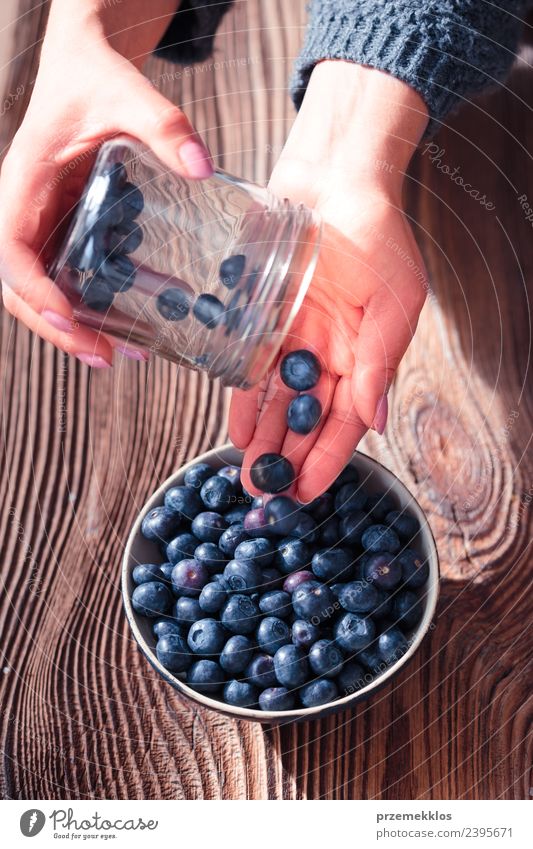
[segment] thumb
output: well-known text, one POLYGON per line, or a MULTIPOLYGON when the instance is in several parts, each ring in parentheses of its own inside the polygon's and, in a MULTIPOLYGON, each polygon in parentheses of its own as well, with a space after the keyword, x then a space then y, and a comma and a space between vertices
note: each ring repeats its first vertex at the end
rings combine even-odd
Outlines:
POLYGON ((180 108, 173 104, 160 94, 140 72, 132 67, 120 75, 120 91, 113 98, 112 106, 116 128, 138 139, 148 147, 170 168, 185 177, 195 179, 203 179, 212 175, 214 168, 209 152, 180 108))

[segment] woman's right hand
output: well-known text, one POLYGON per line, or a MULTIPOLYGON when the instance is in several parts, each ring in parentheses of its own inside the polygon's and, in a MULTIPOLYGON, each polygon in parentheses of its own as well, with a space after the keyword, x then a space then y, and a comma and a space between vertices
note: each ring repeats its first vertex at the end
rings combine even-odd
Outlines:
POLYGON ((145 0, 130 0, 124 21, 125 7, 94 0, 53 0, 39 70, 27 113, 3 162, 0 178, 0 271, 5 309, 42 337, 91 366, 100 367, 111 366, 113 347, 137 356, 118 342, 77 323, 67 298, 46 275, 45 266, 56 245, 58 229, 79 198, 99 146, 106 139, 120 133, 131 135, 150 147, 169 168, 192 179, 208 177, 212 172, 210 156, 182 111, 163 97, 138 69, 160 39, 177 7, 177 0, 155 0, 147 14, 145 0))

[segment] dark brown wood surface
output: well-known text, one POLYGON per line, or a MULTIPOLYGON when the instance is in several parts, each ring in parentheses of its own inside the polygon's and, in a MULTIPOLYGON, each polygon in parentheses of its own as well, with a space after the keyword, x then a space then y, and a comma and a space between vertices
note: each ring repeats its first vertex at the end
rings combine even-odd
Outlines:
MULTIPOLYGON (((532 782, 531 549, 533 482, 530 299, 533 292, 533 227, 518 202, 523 194, 533 206, 533 76, 522 64, 505 87, 470 106, 439 135, 440 158, 421 150, 409 181, 410 208, 430 272, 432 289, 417 334, 393 389, 391 419, 384 438, 368 437, 364 447, 401 477, 426 509, 440 549, 443 588, 433 629, 411 667, 367 705, 320 722, 275 728, 229 720, 184 701, 160 680, 137 651, 122 612, 119 575, 124 540, 137 511, 156 486, 185 460, 226 439, 227 391, 157 358, 145 366, 119 359, 110 373, 91 371, 37 339, 4 312, 1 327, 1 404, 2 474, 0 483, 1 597, 1 794, 8 798, 304 799, 309 798, 528 798, 532 782), (466 181, 496 206, 491 212, 453 180, 443 167, 459 168, 466 181)), ((213 61, 186 73, 153 59, 145 71, 175 102, 181 102, 209 143, 219 165, 251 179, 266 180, 294 115, 285 84, 303 32, 304 3, 251 0, 239 4, 224 22, 213 61)), ((2 117, 3 147, 14 131, 29 96, 46 7, 20 0, 21 18, 12 30, 13 52, 21 56, 8 67, 7 93, 24 88, 2 117)))

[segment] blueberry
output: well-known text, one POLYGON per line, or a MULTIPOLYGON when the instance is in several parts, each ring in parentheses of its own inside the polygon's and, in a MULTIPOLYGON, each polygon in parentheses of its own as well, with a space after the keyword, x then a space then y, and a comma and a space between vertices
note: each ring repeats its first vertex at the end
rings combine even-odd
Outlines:
POLYGON ((385 517, 385 523, 390 527, 402 538, 408 542, 420 529, 420 524, 417 518, 404 511, 392 510, 385 517))
POLYGON ((215 473, 211 466, 207 463, 200 462, 193 465, 188 469, 184 476, 184 481, 185 485, 189 486, 199 491, 204 482, 215 473))
POLYGON ((193 534, 187 533, 180 533, 166 545, 166 555, 168 560, 172 565, 183 559, 189 558, 193 556, 198 545, 198 540, 193 534))
POLYGON ((284 576, 274 567, 262 567, 262 584, 260 588, 261 592, 269 591, 280 588, 284 576))
POLYGON ((313 672, 318 676, 323 677, 335 678, 340 672, 343 666, 344 660, 341 650, 334 642, 326 639, 320 639, 311 646, 309 650, 309 663, 313 672))
POLYGON ((226 309, 224 317, 224 323, 226 328, 224 332, 225 336, 229 336, 231 332, 236 330, 240 322, 247 304, 241 302, 242 300, 241 296, 242 294, 240 290, 236 290, 226 304, 226 309))
POLYGON ((256 634, 256 639, 260 650, 272 655, 282 646, 290 643, 290 630, 287 624, 280 617, 266 616, 259 624, 256 634))
POLYGON ((343 585, 338 594, 338 598, 341 605, 345 610, 354 613, 368 613, 374 610, 378 603, 378 592, 375 585, 360 581, 353 581, 343 585))
POLYGON ((341 536, 338 518, 334 516, 324 522, 320 529, 320 541, 322 545, 329 548, 337 544, 339 540, 343 541, 341 536))
POLYGON ((297 505, 291 498, 284 496, 276 496, 267 503, 264 509, 265 520, 272 533, 284 536, 290 534, 298 522, 299 512, 297 505))
POLYGON ((141 227, 132 221, 124 221, 114 226, 109 235, 109 249, 115 253, 124 253, 128 254, 133 253, 138 249, 143 240, 143 235, 141 227))
POLYGON ((295 477, 294 469, 289 460, 279 454, 271 453, 264 453, 255 459, 251 466, 250 473, 251 480, 255 487, 261 491, 269 493, 278 493, 284 491, 293 484, 295 477))
POLYGON ((387 493, 378 493, 369 497, 367 501, 366 508, 371 515, 374 522, 382 522, 390 511, 395 510, 395 502, 392 496, 387 493))
MULTIPOLYGON (((218 545, 221 551, 228 557, 233 557, 236 549, 239 544, 248 539, 248 535, 241 523, 236 523, 229 526, 221 535, 218 545)), ((227 515, 225 517, 227 520, 227 515)))
POLYGON ((228 524, 222 515, 216 512, 206 511, 197 515, 192 522, 191 529, 194 535, 202 542, 218 542, 223 531, 227 528, 228 524))
POLYGON ((164 506, 156 507, 149 511, 142 521, 141 528, 141 533, 146 539, 157 542, 169 542, 176 534, 180 525, 180 516, 164 506))
POLYGON ((367 514, 360 510, 356 511, 347 513, 341 520, 339 526, 339 536, 341 541, 346 544, 355 545, 360 545, 363 532, 371 525, 371 520, 367 514))
POLYGON ((383 619, 389 617, 392 613, 392 605, 393 599, 388 592, 374 584, 378 594, 376 606, 372 612, 372 617, 375 619, 383 619))
POLYGON ((320 419, 322 412, 322 408, 318 399, 311 395, 307 394, 301 394, 292 400, 288 406, 287 415, 287 422, 288 428, 298 434, 304 435, 309 433, 314 430, 320 419))
POLYGON ((335 507, 336 513, 340 518, 350 513, 361 510, 365 505, 368 497, 367 494, 360 484, 356 482, 349 482, 340 487, 335 496, 335 507))
MULTIPOLYGON (((194 550, 194 558, 205 565, 211 575, 222 571, 226 563, 226 559, 219 547, 215 543, 205 542, 196 546, 194 550)), ((194 538, 196 543, 196 538, 194 538)))
POLYGON ((361 665, 354 661, 348 661, 343 667, 337 679, 337 684, 342 695, 346 696, 351 694, 362 688, 367 683, 365 680, 365 673, 361 665))
POLYGON ((294 612, 298 618, 309 619, 314 625, 324 621, 335 612, 339 605, 329 587, 315 580, 309 580, 296 587, 293 593, 292 600, 294 612))
POLYGON ((116 194, 119 190, 121 191, 127 180, 127 172, 123 162, 117 161, 110 166, 105 175, 109 179, 110 185, 110 190, 116 194))
POLYGON ((132 218, 136 218, 142 211, 144 207, 144 200, 143 195, 140 189, 130 182, 125 182, 122 187, 121 202, 124 212, 125 217, 132 218))
POLYGON ((200 606, 197 598, 187 597, 180 597, 175 603, 173 611, 176 621, 183 626, 189 628, 191 624, 203 618, 204 614, 200 606))
POLYGON ((408 650, 408 643, 404 635, 400 629, 393 626, 379 636, 377 643, 377 652, 380 658, 388 665, 390 665, 398 660, 408 650))
POLYGON ((306 543, 299 539, 289 537, 282 540, 278 549, 277 560, 280 569, 284 574, 288 574, 296 570, 300 570, 311 563, 311 552, 310 548, 306 543))
POLYGON ((349 464, 342 471, 334 482, 331 487, 332 492, 336 493, 339 489, 347 483, 357 483, 360 479, 358 471, 354 466, 349 464))
POLYGON ((219 662, 224 671, 229 674, 238 674, 244 671, 252 659, 255 650, 254 643, 247 637, 243 635, 234 635, 228 639, 220 655, 219 662))
POLYGON ((187 642, 192 652, 203 655, 217 655, 222 651, 227 639, 227 633, 222 623, 216 619, 210 618, 204 618, 192 624, 188 633, 187 642))
POLYGON ((206 613, 215 613, 219 612, 228 599, 228 593, 226 589, 220 582, 212 581, 204 586, 201 591, 199 598, 199 603, 202 610, 206 613))
POLYGON ((201 589, 209 582, 209 571, 205 565, 194 559, 185 559, 178 562, 174 567, 172 573, 172 589, 176 596, 183 596, 195 598, 199 597, 201 589))
POLYGON ((264 497, 260 495, 253 498, 251 504, 251 509, 256 509, 263 508, 264 506, 264 497))
POLYGON ((246 635, 254 632, 257 626, 260 614, 258 606, 249 596, 242 594, 236 594, 231 596, 223 608, 220 618, 227 630, 235 634, 242 634, 246 635))
POLYGON ((335 548, 331 549, 322 549, 316 552, 312 557, 311 566, 313 572, 316 577, 323 581, 331 581, 348 580, 352 564, 352 556, 345 550, 341 548, 335 548))
POLYGON ((240 485, 240 477, 241 471, 239 467, 234 465, 227 465, 219 470, 218 469, 217 475, 226 478, 232 485, 235 491, 239 489, 240 485))
POLYGON ((187 676, 187 682, 192 688, 205 695, 214 695, 221 689, 222 685, 225 681, 225 676, 223 670, 217 662, 212 660, 203 659, 194 663, 188 671, 187 676))
POLYGON ((261 586, 262 580, 262 573, 261 568, 254 560, 238 560, 234 559, 227 564, 224 570, 223 575, 228 584, 231 591, 245 594, 249 594, 256 590, 261 586))
POLYGON ((169 287, 162 292, 157 296, 156 303, 157 309, 164 319, 171 321, 180 321, 185 319, 189 315, 191 298, 189 292, 182 288, 174 287, 169 287))
POLYGON ((253 560, 261 566, 268 566, 272 564, 276 551, 274 545, 267 539, 263 537, 259 537, 254 539, 242 542, 235 548, 235 558, 241 560, 253 560))
POLYGON ((259 705, 262 710, 267 711, 284 711, 294 709, 295 700, 293 694, 288 691, 285 687, 271 687, 262 691, 259 696, 259 705))
POLYGON ((391 555, 386 553, 379 553, 372 556, 366 561, 364 569, 364 576, 367 582, 375 584, 378 587, 385 590, 390 590, 395 588, 400 583, 402 575, 402 568, 398 560, 391 555))
POLYGON ((283 584, 283 589, 290 594, 294 593, 297 588, 304 583, 314 580, 314 576, 313 573, 307 570, 300 570, 292 573, 286 578, 283 584))
POLYGON ((233 679, 224 685, 223 696, 223 700, 229 705, 241 708, 249 708, 253 707, 257 704, 259 693, 258 689, 252 684, 246 682, 233 679))
POLYGON ((369 551, 378 553, 387 552, 393 554, 399 553, 401 546, 398 536, 393 529, 383 525, 372 525, 363 532, 361 541, 364 548, 369 551))
POLYGON ((119 254, 115 254, 104 259, 102 263, 98 266, 96 273, 97 278, 105 280, 112 288, 116 292, 125 292, 131 288, 135 280, 136 269, 134 264, 130 258, 125 255, 119 254))
POLYGON ((396 558, 401 567, 402 582, 404 586, 413 589, 421 588, 427 581, 429 577, 429 563, 419 554, 411 549, 404 549, 396 558))
POLYGON ((192 520, 196 515, 204 510, 202 501, 198 493, 193 487, 185 486, 176 486, 169 489, 165 494, 165 505, 171 510, 180 515, 182 519, 192 520))
POLYGON ((337 622, 334 629, 335 639, 339 646, 345 651, 349 653, 356 653, 368 647, 373 640, 376 632, 374 622, 370 619, 354 613, 345 613, 337 622))
POLYGON ((200 496, 206 508, 217 512, 228 509, 234 496, 234 487, 227 478, 218 475, 214 475, 203 484, 200 491, 200 496))
POLYGON ((298 350, 285 355, 281 361, 280 370, 281 379, 288 387, 299 392, 304 392, 314 387, 320 378, 321 368, 319 361, 313 353, 307 350, 298 350))
POLYGON ((208 329, 214 329, 219 323, 225 311, 225 306, 217 297, 209 293, 199 295, 193 307, 193 314, 197 320, 206 325, 208 329))
POLYGON ((285 591, 279 590, 273 590, 265 593, 259 598, 259 607, 262 613, 273 616, 284 618, 288 617, 292 612, 291 595, 285 591))
POLYGON ((224 516, 227 522, 231 524, 243 524, 246 516, 249 512, 249 508, 247 504, 237 504, 229 510, 225 512, 224 516))
POLYGON ((245 669, 244 678, 251 683, 260 688, 271 687, 276 686, 277 680, 274 670, 274 664, 273 657, 265 653, 257 653, 252 659, 245 669))
POLYGON ((113 303, 115 292, 109 283, 95 276, 83 284, 81 291, 81 299, 87 307, 98 312, 107 312, 113 303))
POLYGON ((172 596, 168 587, 163 583, 159 581, 153 581, 142 584, 134 588, 131 598, 132 608, 140 615, 152 618, 160 617, 168 612, 172 603, 172 596))
POLYGON ((375 645, 372 645, 367 648, 362 650, 357 653, 357 662, 362 664, 367 669, 374 674, 376 674, 382 671, 386 668, 386 665, 377 653, 377 649, 375 645))
POLYGON ((291 629, 291 636, 293 644, 301 648, 308 648, 319 639, 320 630, 318 626, 302 619, 298 619, 293 622, 291 629))
POLYGON ((249 510, 243 521, 243 525, 249 536, 254 537, 263 537, 270 531, 266 522, 265 513, 263 508, 258 508, 249 510))
POLYGON ((163 576, 162 580, 170 586, 171 584, 171 580, 172 572, 174 564, 167 562, 160 565, 160 569, 163 576))
POLYGON ((124 209, 119 199, 110 191, 105 196, 100 204, 97 213, 97 218, 95 224, 100 230, 105 230, 108 228, 120 223, 124 220, 124 209))
POLYGON ((332 516, 334 509, 334 501, 333 496, 330 492, 326 492, 319 496, 306 506, 306 510, 312 515, 316 522, 323 522, 332 516))
POLYGON ((132 572, 132 578, 134 583, 138 585, 152 581, 158 581, 165 582, 165 578, 159 565, 153 564, 140 564, 135 566, 132 572))
POLYGON ((161 664, 167 669, 172 672, 185 672, 190 666, 192 662, 192 657, 186 642, 183 637, 175 633, 168 633, 160 637, 156 645, 156 655, 161 664))
POLYGON ((305 683, 309 675, 309 665, 305 651, 297 646, 288 644, 283 646, 278 649, 274 656, 274 669, 278 682, 282 685, 288 688, 296 688, 305 683))
POLYGON ((156 638, 160 638, 169 634, 175 634, 182 635, 183 630, 183 626, 174 619, 163 617, 155 620, 152 625, 152 632, 156 638))
POLYGON ((244 270, 246 259, 245 255, 241 254, 237 254, 228 257, 222 261, 219 270, 219 276, 222 283, 227 289, 232 289, 236 286, 240 279, 244 270))
POLYGON ((301 510, 299 514, 298 522, 291 532, 291 536, 301 539, 307 543, 314 543, 318 540, 319 532, 316 522, 310 514, 302 510, 301 510))
POLYGON ((416 626, 422 617, 423 610, 423 606, 421 601, 415 593, 410 590, 405 590, 394 595, 392 602, 392 617, 394 622, 399 625, 406 628, 412 628, 416 626))
POLYGON ((333 701, 338 698, 338 690, 334 681, 326 679, 318 679, 306 685, 300 690, 300 698, 304 707, 309 708, 325 704, 333 701))

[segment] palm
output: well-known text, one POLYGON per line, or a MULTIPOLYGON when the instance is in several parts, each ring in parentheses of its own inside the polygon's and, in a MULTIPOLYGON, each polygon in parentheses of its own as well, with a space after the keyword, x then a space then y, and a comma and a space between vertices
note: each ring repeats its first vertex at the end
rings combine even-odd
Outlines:
POLYGON ((323 221, 322 248, 313 281, 280 355, 299 348, 309 348, 319 356, 323 370, 321 379, 313 392, 321 401, 323 413, 318 427, 308 436, 300 436, 288 430, 286 423, 286 407, 295 394, 280 381, 278 368, 274 368, 261 384, 248 392, 234 391, 230 417, 230 435, 237 446, 246 449, 243 472, 245 486, 254 492, 246 470, 258 455, 266 451, 280 453, 291 460, 299 477, 295 491, 300 501, 309 501, 325 489, 344 467, 364 433, 372 425, 378 400, 386 389, 414 331, 424 297, 422 265, 411 231, 400 210, 378 192, 366 191, 356 196, 341 191, 324 191, 318 176, 311 185, 307 174, 305 179, 294 178, 299 169, 292 167, 277 168, 271 184, 275 192, 314 207, 323 221))

